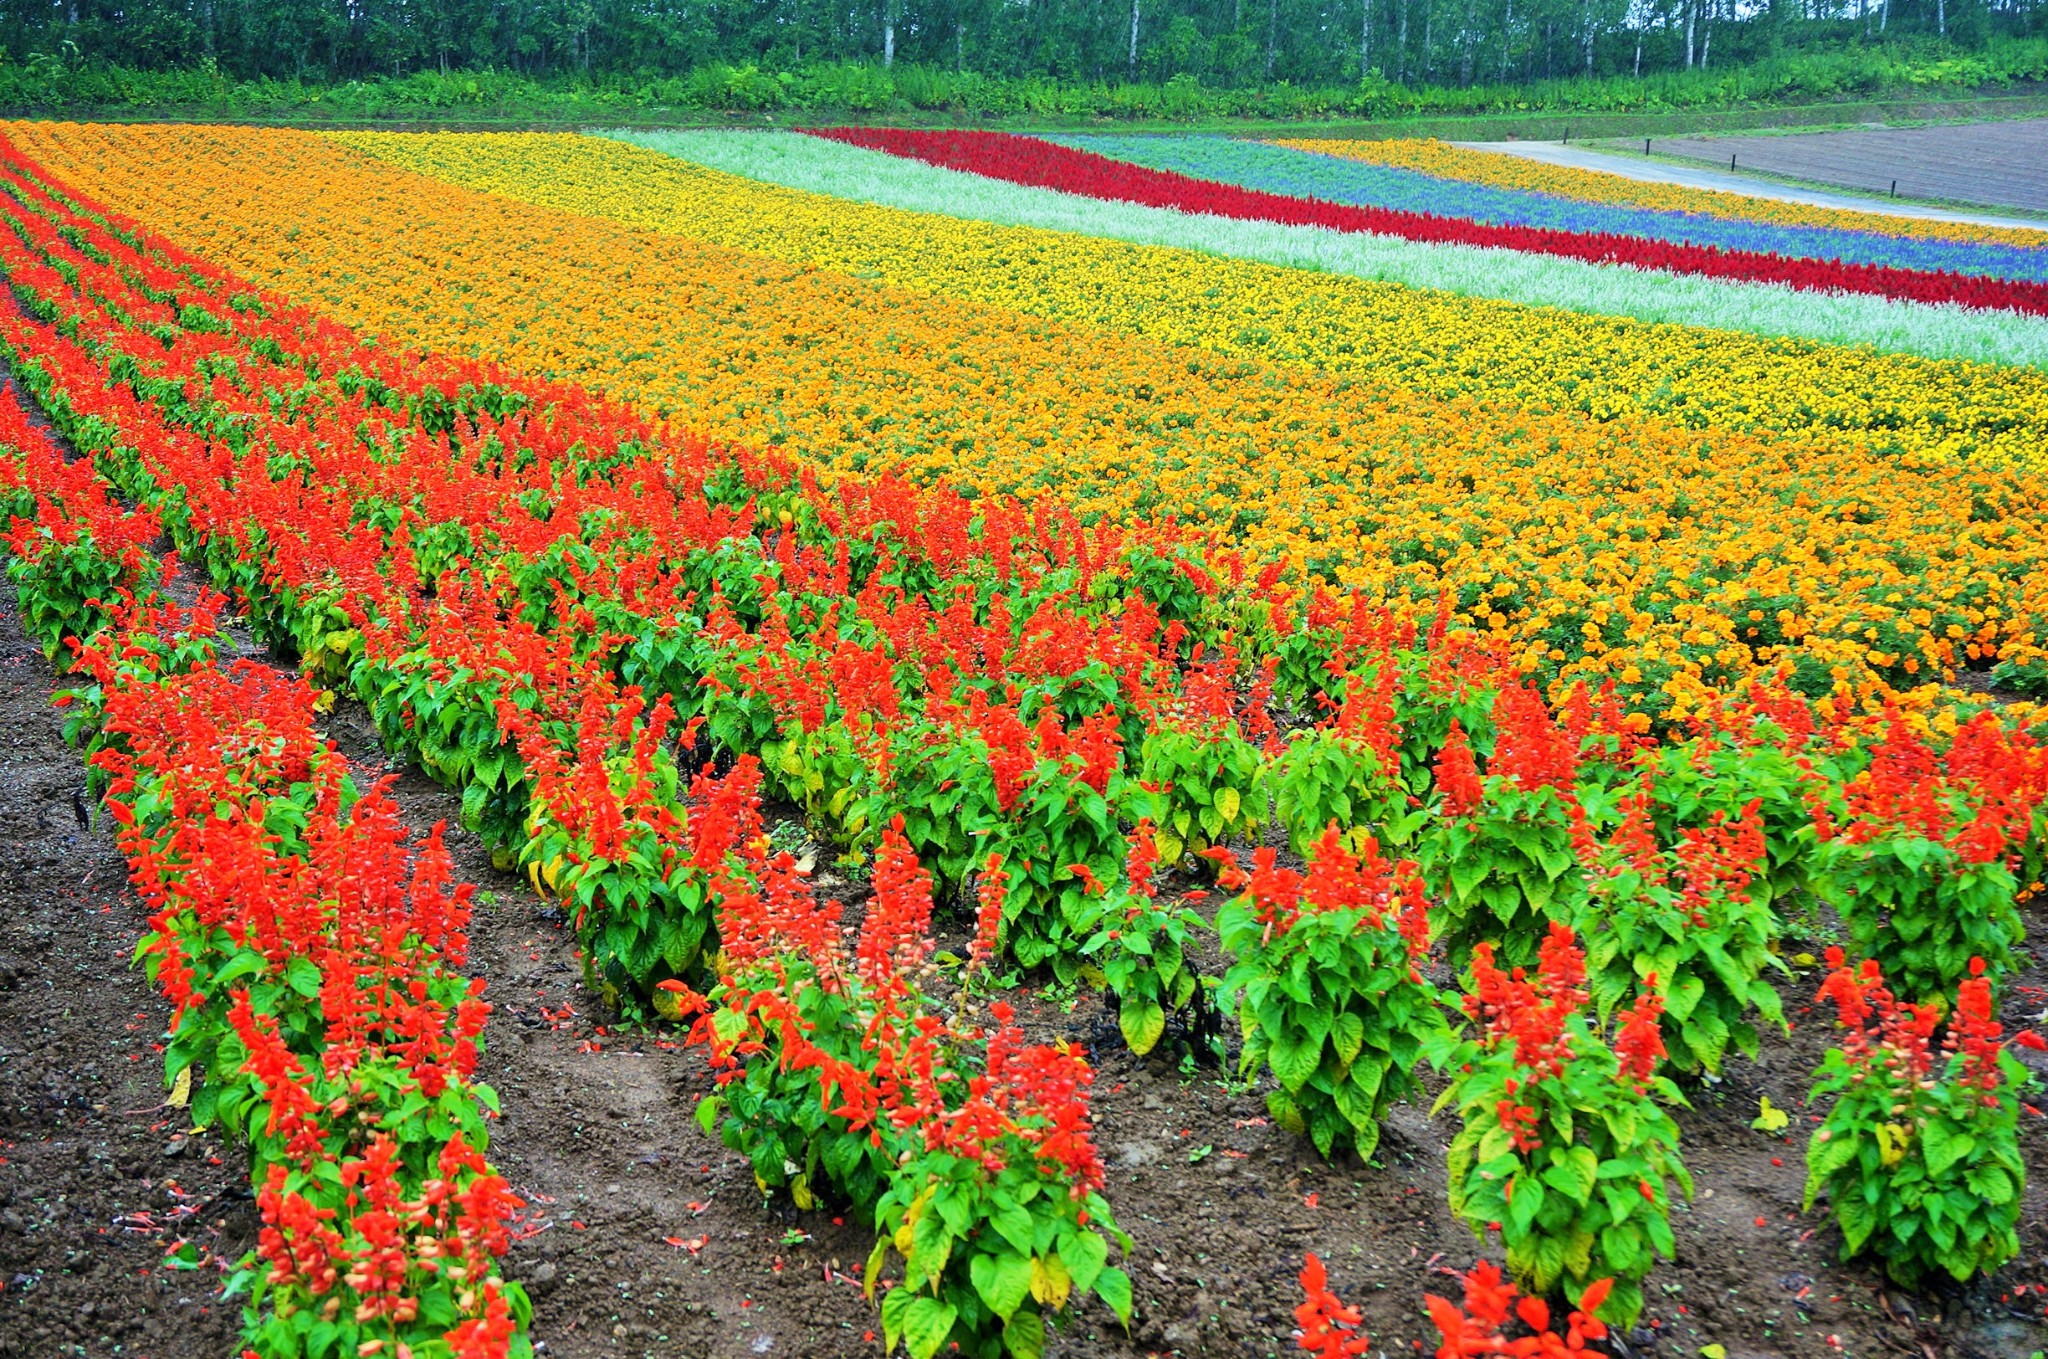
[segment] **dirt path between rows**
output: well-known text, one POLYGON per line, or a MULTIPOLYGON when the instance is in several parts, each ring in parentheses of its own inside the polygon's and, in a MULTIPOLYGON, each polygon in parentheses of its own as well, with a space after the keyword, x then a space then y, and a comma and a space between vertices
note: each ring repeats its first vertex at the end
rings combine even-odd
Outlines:
MULTIPOLYGON (((84 777, 48 702, 54 677, 21 633, 8 590, 0 601, 0 866, 0 1355, 215 1359, 232 1353, 236 1314, 211 1293, 254 1230, 242 1162, 165 1112, 156 1051, 165 1009, 126 960, 144 916, 105 830, 81 828, 71 802, 84 777), (193 1237, 199 1270, 165 1270, 163 1254, 182 1235, 193 1237)), ((593 1012, 559 911, 489 865, 479 841, 452 833, 459 873, 485 888, 473 929, 472 970, 488 979, 494 1005, 482 1073, 504 1100, 491 1155, 531 1204, 505 1267, 535 1294, 537 1349, 556 1359, 876 1356, 875 1319, 853 1275, 872 1242, 830 1213, 764 1209, 744 1160, 699 1133, 690 1114, 711 1083, 703 1061, 666 1033, 609 1031, 593 1012)), ((1032 1035, 1094 1045, 1099 1136, 1118 1219, 1134 1236, 1139 1319, 1130 1337, 1094 1304, 1053 1345, 1055 1356, 1277 1356, 1287 1352, 1302 1252, 1322 1254, 1341 1293, 1361 1304, 1380 1354, 1413 1353, 1436 1342, 1420 1311, 1422 1292, 1455 1290, 1444 1270, 1476 1258, 1478 1245, 1444 1208, 1443 1121, 1400 1107, 1373 1166, 1330 1166, 1264 1119, 1261 1095, 1122 1050, 1092 996, 1064 1005, 1023 997, 1032 1035)), ((1653 1275, 1650 1325, 1635 1334, 1632 1352, 1686 1357, 1715 1342, 1732 1358, 1949 1354, 2021 1359, 2048 1344, 2039 1298, 2012 1285, 2048 1280, 2044 1137, 2031 1125, 2027 1254, 1992 1283, 1945 1302, 1885 1297, 1867 1273, 1833 1265, 1833 1232, 1797 1214, 1801 1148, 1750 1130, 1760 1094, 1795 1112, 1828 1033, 1803 1003, 1811 978, 1787 984, 1797 1028, 1680 1117, 1700 1197, 1676 1218, 1680 1258, 1653 1275)), ((366 778, 386 771, 364 711, 345 703, 329 729, 366 778)), ((395 793, 415 827, 454 817, 455 798, 410 772, 395 793)), ((2046 991, 2026 989, 2014 1007, 2039 1009, 2046 991)))
POLYGON ((169 1012, 142 974, 127 966, 145 916, 103 820, 91 830, 79 824, 85 778, 79 755, 63 743, 51 669, 20 627, 12 584, 0 586, 0 960, 0 1356, 131 1355, 154 1359, 221 1359, 232 1352, 240 1311, 219 1301, 220 1260, 234 1258, 254 1240, 246 1167, 210 1137, 187 1137, 189 1121, 166 1109, 158 1042, 169 1012), (165 1252, 183 1236, 194 1241, 197 1269, 166 1269, 165 1252))
MULTIPOLYGON (((1514 141, 1460 144, 1470 149, 1505 154, 1558 166, 1608 173, 1635 180, 1905 218, 2035 230, 2048 228, 2042 220, 1992 215, 1945 207, 1807 188, 1709 168, 1679 165, 1639 156, 1550 142, 1514 141)), ((1788 136, 1767 138, 1689 139, 1683 143, 1704 159, 1725 163, 1732 150, 1739 165, 1763 171, 1775 171, 1765 156, 1753 155, 1746 147, 1801 139, 1788 136)), ((1884 192, 1890 178, 1900 178, 1901 190, 1911 197, 1968 197, 1937 191, 1894 170, 1881 177, 1852 185, 1884 192)), ((1656 139, 1651 144, 1657 154, 1680 154, 1680 139, 1656 139)), ((1825 180, 1827 176, 1788 170, 1778 171, 1796 178, 1825 180)))

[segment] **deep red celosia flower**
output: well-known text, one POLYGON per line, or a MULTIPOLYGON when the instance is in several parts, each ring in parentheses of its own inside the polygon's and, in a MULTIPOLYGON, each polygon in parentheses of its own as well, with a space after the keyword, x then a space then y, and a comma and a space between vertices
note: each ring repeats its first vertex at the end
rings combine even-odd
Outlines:
POLYGON ((1298 1329, 1297 1344, 1299 1349, 1320 1359, 1352 1359, 1370 1352, 1370 1339, 1359 1329, 1363 1318, 1357 1309, 1346 1305, 1328 1288, 1327 1271, 1315 1253, 1308 1253, 1299 1279, 1306 1296, 1294 1313, 1298 1329))
POLYGON ((1598 1353, 1590 1344, 1606 1339, 1607 1329, 1596 1315, 1612 1288, 1612 1279, 1596 1281, 1583 1291, 1577 1308, 1568 1315, 1566 1335, 1553 1333, 1550 1309, 1541 1299, 1517 1298, 1517 1290, 1492 1262, 1482 1261, 1464 1276, 1463 1308, 1436 1295, 1425 1295, 1426 1307, 1442 1338, 1437 1359, 1464 1359, 1468 1356, 1497 1355, 1520 1359, 1554 1359, 1571 1354, 1598 1353), (1517 1321, 1528 1333, 1509 1339, 1505 1332, 1517 1321))
POLYGON ((1446 815, 1456 817, 1468 815, 1477 807, 1483 795, 1483 786, 1471 746, 1459 719, 1453 716, 1447 738, 1436 759, 1435 779, 1443 798, 1443 809, 1446 815))
POLYGON ((874 892, 867 909, 856 954, 859 976, 873 988, 917 971, 933 948, 930 931, 932 896, 930 876, 918 864, 903 837, 903 818, 899 814, 885 831, 875 857, 872 877, 874 892))
POLYGON ((1657 988, 1657 976, 1653 971, 1645 979, 1636 1003, 1629 1011, 1615 1038, 1613 1048, 1620 1064, 1621 1073, 1643 1090, 1667 1054, 1660 1023, 1665 1006, 1657 988))
POLYGON ((991 853, 983 866, 977 886, 977 929, 970 956, 970 965, 987 968, 996 955, 1004 907, 1007 895, 1008 877, 1000 855, 991 853))
POLYGON ((1509 777, 1526 791, 1548 786, 1569 800, 1574 796, 1579 759, 1578 747, 1568 731, 1558 724, 1540 695, 1522 684, 1510 684, 1501 689, 1495 701, 1496 741, 1488 772, 1509 777))
POLYGON ((1495 948, 1488 942, 1476 946, 1471 963, 1472 989, 1463 1001, 1468 1014, 1486 1027, 1482 1040, 1489 1049, 1512 1041, 1517 1065, 1529 1070, 1532 1080, 1558 1076, 1572 1055, 1566 1028, 1567 1022, 1587 1001, 1583 952, 1570 928, 1554 922, 1540 951, 1538 973, 1531 979, 1520 967, 1504 975, 1494 963, 1495 948))

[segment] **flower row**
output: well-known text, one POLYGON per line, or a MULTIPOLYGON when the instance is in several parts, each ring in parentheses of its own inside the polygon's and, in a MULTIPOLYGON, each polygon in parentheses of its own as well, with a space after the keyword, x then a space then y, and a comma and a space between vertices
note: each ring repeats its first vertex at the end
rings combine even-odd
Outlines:
MULTIPOLYGON (((2040 510, 2024 475, 1978 468, 1912 469, 1893 459, 1758 443, 1724 433, 1653 432, 1625 419, 1602 425, 1406 399, 1389 411, 1381 388, 1037 322, 801 269, 765 274, 760 260, 432 184, 297 135, 210 131, 212 151, 152 162, 127 157, 154 141, 120 133, 86 173, 155 176, 151 212, 344 316, 457 353, 476 346, 539 371, 570 363, 651 408, 681 412, 719 438, 784 437, 791 453, 841 474, 890 468, 986 494, 1057 495, 1080 512, 1125 522, 1168 514, 1227 533, 1257 559, 1286 554, 1296 570, 1428 607, 1448 586, 1459 617, 1499 631, 1542 674, 1615 681, 1632 703, 1688 711, 1702 689, 1789 660, 1809 693, 1843 678, 1914 685, 1947 667, 2032 662, 2039 536, 2025 525, 2040 510), (230 171, 249 189, 231 214, 211 177, 230 171), (324 223, 319 252, 288 244, 296 223, 324 223)), ((651 220, 688 170, 644 155, 622 181, 613 148, 583 139, 441 139, 385 142, 446 171, 528 193, 642 201, 651 220)), ((899 250, 870 258, 904 279, 935 272, 947 288, 1023 276, 1074 292, 1150 294, 1154 319, 1174 305, 1217 313, 1182 272, 1153 291, 1143 255, 1117 261, 1069 251, 981 256, 940 236, 904 235, 899 250)), ((717 203, 719 222, 765 219, 812 240, 845 239, 781 201, 764 219, 744 193, 717 203)), ((1969 387, 1940 395, 1944 413, 1978 400, 1969 387)), ((1716 347, 1699 349, 1698 372, 1715 371, 1716 347)), ((1986 401, 2030 389, 2015 375, 1986 401)))
MULTIPOLYGON (((750 179, 857 203, 1188 251, 1531 306, 1764 336, 1782 336, 1940 359, 2048 368, 2048 319, 1898 301, 1864 294, 1833 294, 1588 263, 1565 258, 1203 215, 1093 198, 951 170, 839 142, 778 131, 705 129, 675 132, 614 132, 607 136, 750 179)), ((389 144, 373 138, 365 144, 373 151, 389 144)), ((1102 247, 1076 242, 1083 253, 1102 247)))
POLYGON ((1432 140, 1378 140, 1284 139, 1278 145, 1413 171, 1436 178, 1575 199, 1591 203, 1627 205, 1685 214, 1829 229, 1933 241, 1977 242, 2028 251, 2048 249, 2048 232, 2038 228, 2004 227, 1818 206, 1777 198, 1693 188, 1543 162, 1510 154, 1483 151, 1432 140))
MULTIPOLYGON (((150 920, 137 954, 171 1003, 165 1079, 187 1092, 196 1125, 222 1127, 246 1146, 263 1229, 227 1290, 246 1296, 244 1342, 252 1359, 310 1359, 337 1354, 506 1359, 529 1354, 525 1294, 496 1275, 518 1200, 484 1158, 495 1094, 474 1079, 484 1018, 483 982, 462 975, 471 889, 454 886, 439 830, 411 845, 383 788, 359 789, 314 730, 315 694, 305 683, 247 663, 222 668, 214 598, 184 612, 156 592, 163 573, 145 547, 159 531, 154 515, 120 511, 85 463, 66 463, 11 399, 0 412, 13 512, 10 570, 32 631, 77 671, 66 734, 84 745, 150 920)), ((18 324, 1 341, 26 387, 58 402, 18 324)))
POLYGON ((1725 251, 2033 281, 2048 281, 2048 249, 1760 221, 1749 218, 1595 203, 1557 194, 1507 188, 1385 165, 1347 153, 1354 143, 1265 143, 1210 136, 1137 136, 1087 134, 1046 139, 1116 160, 1284 196, 1461 219, 1487 225, 1512 225, 1712 247, 1725 251))
POLYGON ((1800 289, 1870 293, 1881 296, 2037 314, 2048 312, 2048 283, 1810 258, 1626 236, 1612 233, 1477 222, 1430 213, 1361 206, 1262 191, 1111 159, 1041 139, 997 132, 933 132, 905 129, 816 129, 813 133, 970 172, 1088 195, 1201 213, 1557 255, 1594 262, 1781 284, 1800 289))

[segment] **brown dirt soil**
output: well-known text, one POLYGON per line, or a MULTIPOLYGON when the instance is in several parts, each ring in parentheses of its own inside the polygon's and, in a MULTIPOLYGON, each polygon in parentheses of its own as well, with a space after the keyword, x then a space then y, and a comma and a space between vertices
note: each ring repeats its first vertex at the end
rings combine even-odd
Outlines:
POLYGON ((1882 195, 1894 184, 1906 196, 2048 212, 2048 118, 1901 128, 1858 128, 1834 131, 1745 137, 1666 138, 1656 143, 1661 153, 1724 165, 1732 154, 1740 168, 1882 195))
MULTIPOLYGON (((254 1226, 241 1159, 168 1116, 155 1052, 166 1010, 127 960, 144 915, 104 829, 82 830, 70 801, 84 776, 48 703, 54 676, 19 629, 8 590, 0 605, 0 724, 8 744, 0 783, 0 1303, 0 1356, 223 1356, 232 1353, 237 1310, 218 1299, 219 1262, 248 1247, 254 1226), (162 1258, 181 1233, 193 1239, 201 1270, 167 1271, 162 1258)), ((711 1085, 705 1063, 668 1031, 620 1031, 595 1012, 560 912, 490 865, 475 837, 452 831, 458 871, 483 887, 469 960, 494 1002, 482 1072, 503 1098, 490 1153, 530 1204, 505 1265, 535 1296, 537 1349, 550 1357, 876 1356, 875 1317, 852 1274, 872 1242, 830 1212, 763 1206, 744 1160, 699 1133, 691 1113, 711 1085)), ((1421 1294, 1456 1291, 1447 1273, 1484 1253, 1445 1208, 1442 1153, 1451 1126, 1414 1106, 1398 1107, 1373 1164, 1323 1165, 1306 1143, 1264 1122, 1263 1094, 1125 1051, 1094 995, 1065 1002, 1041 994, 1016 996, 1034 1036, 1088 1044, 1099 1066, 1094 1106, 1112 1205, 1133 1237, 1138 1317, 1128 1337, 1099 1304, 1084 1306, 1052 1347, 1057 1356, 1277 1356, 1288 1352, 1302 1253, 1321 1254, 1340 1293, 1363 1308, 1378 1354, 1434 1351, 1421 1294)), ((1828 1043, 1827 1027, 1805 1002, 1816 976, 1786 981, 1795 1032, 1766 1042, 1761 1062, 1740 1062, 1679 1119, 1700 1195, 1677 1214, 1678 1257, 1650 1278, 1651 1310, 1628 1349, 1679 1357, 1719 1343, 1728 1356, 2028 1356, 2047 1345, 2048 1143, 2030 1120, 2025 1253, 1994 1280, 1960 1292, 1909 1299, 1885 1293, 1868 1271, 1834 1264, 1838 1239, 1822 1217, 1798 1215, 1803 1143, 1750 1129, 1762 1095, 1803 1122, 1806 1077, 1828 1043)), ((368 777, 388 772, 363 710, 344 704, 329 729, 368 777)), ((404 772, 394 791, 415 826, 455 817, 455 799, 416 773, 404 772)), ((2034 968, 2016 986, 2008 1019, 2023 1025, 2048 997, 2048 972, 2034 968)))

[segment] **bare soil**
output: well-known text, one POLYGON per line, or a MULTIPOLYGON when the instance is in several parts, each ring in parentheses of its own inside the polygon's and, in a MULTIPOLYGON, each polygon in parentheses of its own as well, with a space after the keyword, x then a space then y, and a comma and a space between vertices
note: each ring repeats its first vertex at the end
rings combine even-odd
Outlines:
MULTIPOLYGON (((254 1239, 244 1160, 166 1111, 157 1051, 166 1009, 127 960, 145 917, 103 826, 81 827, 72 799, 84 776, 48 701, 56 678, 22 634, 7 590, 0 611, 0 1213, 0 1356, 222 1357, 233 1353, 238 1310, 217 1297, 225 1266, 254 1239), (197 1268, 166 1268, 165 1254, 182 1240, 197 1268)), ((495 1002, 483 1072, 504 1099, 491 1154, 529 1203, 505 1268, 535 1295, 537 1348, 550 1357, 876 1356, 875 1318, 852 1273, 872 1242, 831 1212, 764 1207, 744 1160, 700 1134, 690 1114, 710 1085, 704 1062, 671 1032, 619 1029, 595 1010, 559 911, 490 865, 476 838, 453 831, 458 871, 484 888, 469 960, 495 1002)), ((1053 1346, 1055 1355, 1277 1356, 1288 1352, 1302 1253, 1319 1253, 1387 1356, 1435 1349, 1420 1304, 1484 1249, 1445 1209, 1443 1149, 1451 1127, 1419 1107, 1399 1107, 1373 1164, 1323 1165, 1306 1143, 1265 1122, 1262 1095, 1166 1055, 1134 1060, 1093 996, 1019 998, 1035 1034, 1089 1045, 1099 1068, 1094 1104, 1112 1204, 1135 1243, 1138 1319, 1128 1336, 1099 1305, 1084 1306, 1053 1346)), ((1961 1292, 1914 1298, 1888 1294, 1868 1271, 1835 1264, 1838 1239, 1822 1217, 1798 1214, 1803 1140, 1752 1130, 1761 1095, 1805 1123, 1804 1084, 1829 1039, 1805 975, 1785 983, 1795 1028, 1696 1098, 1681 1120, 1699 1197, 1677 1215, 1678 1259, 1655 1272, 1647 1323, 1623 1344, 1630 1352, 1682 1357, 1719 1343, 1731 1359, 1777 1356, 2027 1356, 2048 1345, 2048 1212, 2042 1127, 2029 1123, 2026 1252, 1995 1279, 1961 1292)), ((399 774, 395 792, 416 826, 454 819, 455 799, 414 772, 399 774)), ((330 733, 371 778, 386 771, 365 714, 344 704, 330 733)), ((2008 1019, 2025 1024, 2043 1006, 2048 973, 2023 975, 2008 1019)))
POLYGON ((2048 119, 2033 119, 1902 128, 1870 128, 1763 136, 1700 137, 1657 140, 1659 153, 1725 165, 1733 154, 1736 168, 1886 195, 1895 181, 1900 196, 2048 211, 2048 119))

